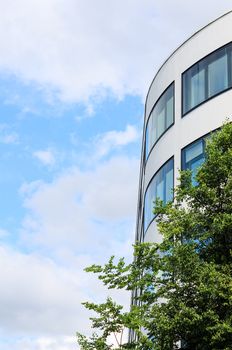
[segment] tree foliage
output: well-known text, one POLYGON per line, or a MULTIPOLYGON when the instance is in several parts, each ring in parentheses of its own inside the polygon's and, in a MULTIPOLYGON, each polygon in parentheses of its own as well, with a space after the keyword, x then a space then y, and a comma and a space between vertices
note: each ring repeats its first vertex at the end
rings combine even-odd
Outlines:
POLYGON ((232 349, 232 123, 226 123, 220 130, 212 134, 206 146, 206 158, 204 163, 199 169, 196 176, 197 185, 193 186, 191 171, 180 172, 180 185, 175 189, 175 201, 166 205, 157 200, 154 211, 162 239, 162 243, 139 243, 134 246, 134 259, 132 263, 126 264, 123 258, 115 262, 114 256, 103 266, 95 265, 88 267, 86 271, 98 274, 98 278, 110 289, 125 289, 133 292, 133 298, 130 312, 124 312, 122 306, 116 304, 109 297, 104 304, 84 303, 85 307, 96 312, 96 317, 92 319, 92 326, 99 331, 89 339, 82 335, 78 334, 78 341, 81 349, 86 350, 94 349, 105 350, 113 349, 112 345, 107 345, 107 339, 110 334, 119 334, 126 328, 130 329, 134 336, 132 341, 123 344, 117 339, 118 349, 159 350, 187 349, 192 350, 227 350, 232 349))

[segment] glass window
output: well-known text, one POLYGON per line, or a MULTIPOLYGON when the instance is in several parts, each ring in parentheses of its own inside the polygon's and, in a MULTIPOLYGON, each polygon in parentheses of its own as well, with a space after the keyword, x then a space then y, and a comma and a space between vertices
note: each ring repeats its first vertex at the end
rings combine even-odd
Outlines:
POLYGON ((192 182, 195 186, 197 183, 195 177, 197 173, 198 169, 205 159, 205 143, 208 136, 207 136, 198 140, 186 147, 182 150, 182 167, 183 171, 188 169, 192 171, 192 182))
POLYGON ((167 128, 173 124, 174 118, 174 97, 172 94, 169 99, 167 101, 166 108, 167 110, 166 115, 167 113, 166 122, 166 126, 167 128))
POLYGON ((155 141, 158 140, 159 137, 164 133, 165 129, 165 109, 162 109, 159 114, 158 113, 155 117, 156 125, 156 130, 155 141))
POLYGON ((173 200, 174 175, 174 162, 173 157, 156 173, 149 185, 146 191, 145 197, 144 210, 144 232, 154 217, 153 211, 154 207, 154 203, 157 198, 159 198, 165 203, 173 200))
POLYGON ((147 124, 146 131, 146 150, 145 152, 147 160, 148 155, 155 143, 162 135, 174 122, 174 83, 172 83, 170 87, 164 92, 155 105, 152 111, 147 124))
POLYGON ((205 69, 200 69, 196 74, 191 77, 191 97, 190 99, 191 103, 191 107, 193 107, 202 102, 205 98, 205 69))
POLYGON ((226 50, 225 49, 222 51, 220 51, 218 57, 214 57, 214 59, 210 64, 209 62, 208 71, 208 81, 209 93, 209 97, 213 96, 222 91, 228 88, 228 59, 226 50))
POLYGON ((147 125, 146 132, 145 146, 146 150, 146 159, 147 157, 147 150, 150 150, 152 146, 151 145, 151 139, 150 135, 152 134, 152 118, 150 118, 147 125))
POLYGON ((193 108, 200 103, 205 100, 205 79, 206 71, 204 65, 200 64, 194 66, 191 70, 187 71, 183 78, 184 98, 185 103, 184 104, 184 109, 183 111, 185 114, 188 110, 193 108))
POLYGON ((173 175, 174 177, 173 168, 173 161, 172 163, 170 162, 167 167, 166 172, 166 178, 165 195, 165 202, 168 202, 173 200, 173 189, 174 185, 173 182, 174 180, 173 175))
POLYGON ((185 152, 186 154, 186 166, 188 169, 192 167, 191 166, 192 162, 193 162, 203 154, 203 145, 202 140, 201 140, 194 142, 192 145, 188 146, 188 147, 185 152))
POLYGON ((199 62, 194 65, 185 72, 182 76, 183 99, 182 103, 183 109, 183 114, 185 114, 192 109, 208 99, 224 91, 232 86, 231 77, 232 68, 230 62, 231 53, 232 47, 231 43, 224 47, 219 49, 203 59, 199 62))

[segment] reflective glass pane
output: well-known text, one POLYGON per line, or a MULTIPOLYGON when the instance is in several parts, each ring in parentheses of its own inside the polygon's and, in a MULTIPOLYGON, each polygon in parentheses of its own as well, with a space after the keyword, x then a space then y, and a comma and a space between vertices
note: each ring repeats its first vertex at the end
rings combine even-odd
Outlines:
POLYGON ((152 181, 149 186, 148 190, 147 190, 145 198, 144 217, 144 223, 145 229, 147 228, 149 224, 152 220, 154 216, 153 212, 155 197, 156 199, 155 192, 155 181, 152 181))
POLYGON ((162 135, 165 131, 174 121, 174 84, 172 84, 164 93, 160 98, 156 104, 149 118, 146 129, 146 147, 145 154, 147 159, 149 153, 155 143, 162 135))
POLYGON ((151 151, 152 146, 153 148, 155 136, 156 130, 156 124, 155 126, 156 121, 154 112, 153 110, 151 121, 152 119, 151 128, 151 135, 150 140, 151 140, 150 145, 150 149, 151 151))
POLYGON ((196 178, 195 178, 198 171, 198 169, 202 164, 204 161, 204 154, 202 153, 200 157, 191 163, 189 169, 192 170, 192 182, 195 187, 197 184, 196 178))
POLYGON ((146 137, 145 144, 145 150, 146 158, 147 158, 149 151, 149 144, 150 140, 149 139, 150 135, 149 128, 149 122, 148 122, 146 130, 146 134, 145 139, 146 137))
POLYGON ((182 87, 183 93, 182 91, 183 96, 182 103, 182 112, 183 114, 187 113, 190 108, 189 107, 189 85, 188 76, 188 72, 185 72, 182 78, 182 87))
POLYGON ((165 109, 163 109, 156 117, 156 140, 158 140, 158 138, 162 135, 165 130, 165 109))
POLYGON ((228 48, 228 56, 229 66, 228 64, 229 70, 228 74, 229 76, 228 83, 229 87, 232 87, 232 44, 231 47, 228 48))
POLYGON ((226 53, 224 49, 224 54, 220 57, 217 58, 210 63, 209 62, 208 69, 208 97, 214 96, 216 94, 228 88, 228 61, 227 63, 228 58, 226 53))
POLYGON ((186 113, 197 105, 205 100, 205 69, 204 64, 202 64, 198 63, 191 68, 186 72, 184 73, 183 78, 183 113, 186 113))
POLYGON ((203 139, 198 140, 184 149, 182 152, 183 152, 183 162, 182 167, 185 171, 186 170, 188 169, 192 171, 192 181, 193 185, 197 185, 197 183, 195 177, 200 166, 204 161, 205 157, 204 152, 204 148, 205 138, 201 138, 203 139))
POLYGON ((190 82, 191 96, 189 108, 190 109, 201 103, 201 102, 205 100, 205 70, 203 69, 199 71, 199 72, 192 76, 190 82))
POLYGON ((167 101, 166 110, 166 128, 167 128, 173 123, 174 119, 174 110, 173 112, 174 104, 174 100, 173 96, 167 101))
POLYGON ((145 232, 150 223, 154 217, 153 211, 156 198, 159 198, 165 202, 173 200, 173 189, 174 185, 173 180, 173 171, 174 162, 172 158, 171 160, 162 167, 156 174, 153 178, 148 187, 145 195, 144 212, 144 228, 145 232))
POLYGON ((185 162, 187 163, 191 161, 195 158, 202 154, 203 152, 203 145, 202 140, 200 140, 195 142, 186 149, 185 154, 185 162))
POLYGON ((162 172, 161 172, 158 179, 157 178, 156 191, 156 197, 160 199, 160 200, 164 200, 164 184, 165 184, 164 182, 165 180, 163 176, 162 172))
POLYGON ((201 60, 190 68, 183 74, 182 81, 183 97, 182 106, 183 114, 185 114, 193 108, 197 106, 208 99, 222 92, 231 87, 232 83, 231 79, 232 73, 232 63, 231 56, 232 44, 229 44, 224 47, 219 49, 201 60))
POLYGON ((149 118, 146 130, 146 159, 152 147, 154 142, 155 128, 154 122, 154 118, 153 113, 149 118))
POLYGON ((174 188, 173 179, 173 167, 167 171, 166 176, 166 180, 165 197, 165 201, 166 203, 173 200, 173 186, 174 188))

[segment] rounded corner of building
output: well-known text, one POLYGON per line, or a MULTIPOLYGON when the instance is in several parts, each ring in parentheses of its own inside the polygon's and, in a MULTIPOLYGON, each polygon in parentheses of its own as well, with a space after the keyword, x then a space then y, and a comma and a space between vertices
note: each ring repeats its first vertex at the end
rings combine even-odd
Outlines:
MULTIPOLYGON (((157 231, 152 211, 154 199, 160 197, 164 202, 172 199, 171 194, 178 181, 178 169, 187 169, 204 160, 204 145, 205 135, 221 126, 228 116, 232 114, 231 100, 232 96, 232 9, 208 24, 196 32, 182 44, 170 55, 157 72, 149 87, 145 102, 143 142, 140 187, 142 202, 142 207, 139 213, 140 217, 137 221, 143 222, 138 227, 146 233, 144 240, 153 240, 157 233, 151 231, 157 231)), ((139 237, 144 237, 141 233, 139 237)))

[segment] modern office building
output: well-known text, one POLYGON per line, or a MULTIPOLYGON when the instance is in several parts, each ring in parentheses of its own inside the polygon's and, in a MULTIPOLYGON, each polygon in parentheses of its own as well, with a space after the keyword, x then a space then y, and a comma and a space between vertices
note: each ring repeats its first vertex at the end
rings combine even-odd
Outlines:
POLYGON ((176 50, 171 55, 163 64, 153 79, 146 98, 144 124, 138 203, 136 235, 136 241, 148 241, 152 242, 160 240, 153 211, 154 200, 158 197, 165 202, 173 199, 173 188, 177 185, 178 169, 192 169, 193 173, 204 159, 205 138, 210 132, 219 128, 226 119, 232 117, 232 12, 229 12, 206 26, 191 37, 176 50))

